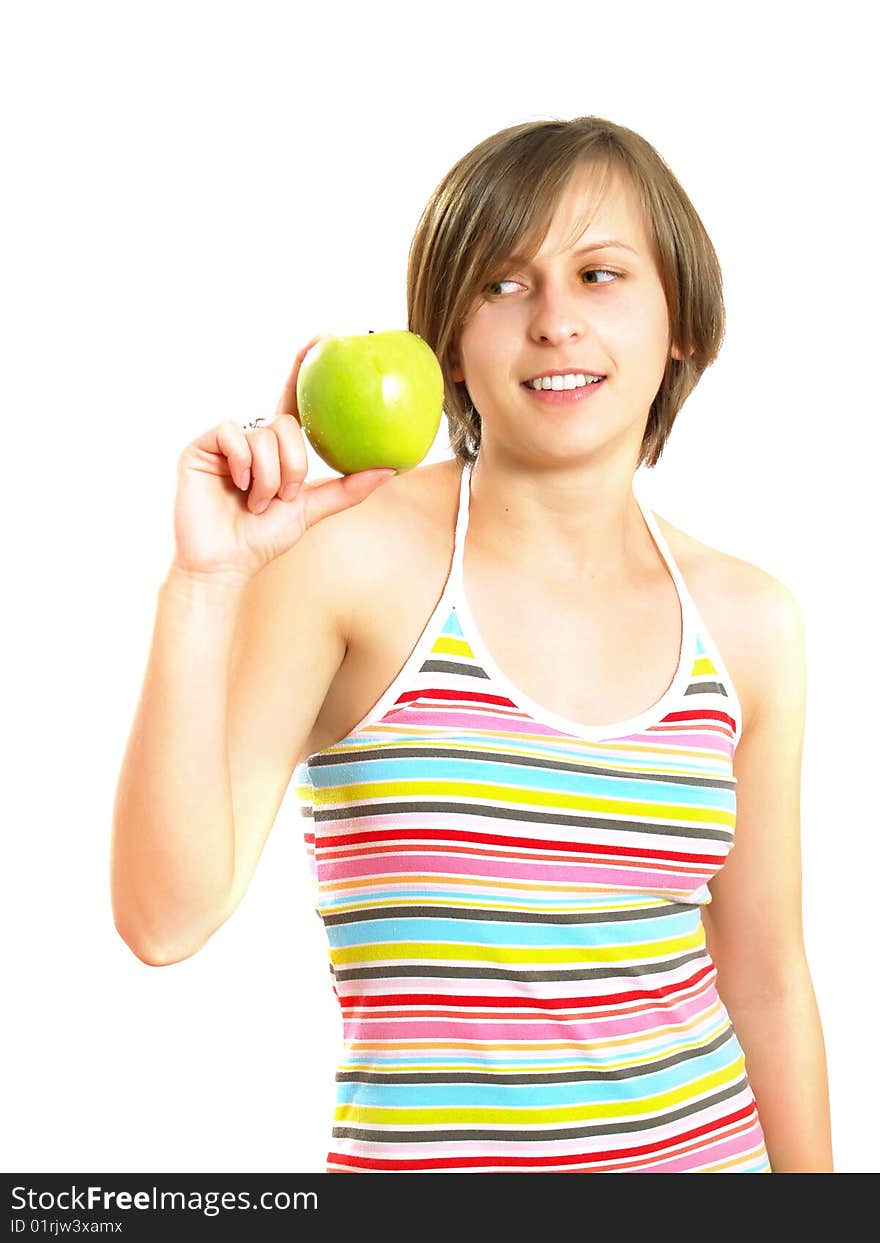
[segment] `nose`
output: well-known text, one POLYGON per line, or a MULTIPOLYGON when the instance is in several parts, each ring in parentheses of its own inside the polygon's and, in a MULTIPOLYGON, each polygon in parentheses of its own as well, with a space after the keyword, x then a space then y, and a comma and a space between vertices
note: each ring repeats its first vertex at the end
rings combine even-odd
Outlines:
POLYGON ((547 278, 533 305, 533 311, 530 328, 531 334, 536 341, 552 345, 578 338, 583 335, 586 328, 583 302, 577 298, 575 293, 566 287, 561 280, 547 278))

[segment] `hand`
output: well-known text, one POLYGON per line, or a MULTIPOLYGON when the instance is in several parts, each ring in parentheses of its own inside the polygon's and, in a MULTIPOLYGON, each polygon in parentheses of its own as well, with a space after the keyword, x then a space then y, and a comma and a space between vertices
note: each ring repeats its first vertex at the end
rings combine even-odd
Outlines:
POLYGON ((324 518, 361 502, 396 471, 387 468, 364 471, 316 483, 306 482, 307 454, 296 398, 297 377, 305 356, 321 336, 315 336, 298 352, 271 424, 247 430, 232 421, 224 421, 189 444, 178 458, 178 480, 174 524, 176 549, 173 567, 194 577, 245 583, 267 563, 290 549, 310 526, 324 518))

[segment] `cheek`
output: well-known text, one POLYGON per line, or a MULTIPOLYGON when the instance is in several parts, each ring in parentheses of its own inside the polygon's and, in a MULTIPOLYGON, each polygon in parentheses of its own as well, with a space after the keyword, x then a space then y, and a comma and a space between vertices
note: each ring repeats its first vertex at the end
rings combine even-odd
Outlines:
POLYGON ((646 304, 642 302, 628 307, 615 324, 615 332, 619 341, 630 348, 637 349, 647 364, 654 355, 665 356, 668 341, 669 323, 665 301, 646 304))
POLYGON ((458 365, 467 369, 475 385, 482 374, 497 374, 507 366, 506 357, 511 351, 511 327, 498 316, 481 316, 478 312, 463 330, 459 339, 458 365))

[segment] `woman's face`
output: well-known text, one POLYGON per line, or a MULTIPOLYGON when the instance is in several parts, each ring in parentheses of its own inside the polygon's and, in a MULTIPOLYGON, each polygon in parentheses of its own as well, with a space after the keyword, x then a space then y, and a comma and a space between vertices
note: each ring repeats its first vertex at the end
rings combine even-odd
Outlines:
POLYGON ((651 405, 661 383, 671 345, 669 319, 664 293, 635 196, 623 179, 612 175, 605 198, 584 231, 567 250, 561 250, 582 217, 594 178, 589 167, 577 169, 558 206, 542 248, 530 264, 513 261, 482 292, 460 332, 454 379, 465 381, 473 403, 482 420, 482 444, 534 461, 535 455, 573 461, 583 454, 594 460, 598 452, 631 455, 634 469, 651 405), (530 395, 523 381, 559 368, 607 377, 584 401, 550 404, 530 395), (583 254, 577 252, 599 240, 618 242, 583 254))

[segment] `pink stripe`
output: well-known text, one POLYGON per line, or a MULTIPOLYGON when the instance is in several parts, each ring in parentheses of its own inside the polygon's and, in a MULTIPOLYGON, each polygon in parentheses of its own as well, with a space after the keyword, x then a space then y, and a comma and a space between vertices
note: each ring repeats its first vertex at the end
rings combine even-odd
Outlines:
MULTIPOLYGON (((571 739, 585 749, 596 745, 585 739, 566 733, 539 721, 514 715, 514 709, 507 713, 495 713, 482 709, 467 710, 427 707, 423 705, 418 708, 404 707, 390 710, 381 721, 373 723, 355 737, 369 737, 371 731, 380 730, 383 723, 432 728, 458 728, 501 732, 515 739, 519 734, 538 735, 549 738, 571 739)), ((732 742, 725 732, 725 727, 716 723, 698 729, 690 722, 685 730, 680 723, 671 722, 660 731, 645 731, 622 735, 620 739, 604 740, 600 745, 606 748, 609 741, 624 741, 645 745, 662 752, 664 746, 693 748, 700 751, 715 752, 726 757, 732 755, 732 742)))
MULTIPOLYGON (((724 1141, 709 1144, 708 1148, 690 1152, 668 1160, 647 1162, 636 1166, 626 1166, 630 1170, 649 1169, 654 1172, 683 1172, 695 1170, 695 1160, 701 1165, 711 1165, 726 1158, 748 1152, 764 1142, 764 1134, 757 1121, 749 1130, 724 1141)), ((756 1160, 758 1155, 754 1155, 751 1160, 756 1160)))
MULTIPOLYGON (((640 1013, 603 1019, 598 1009, 594 1020, 552 1023, 536 1021, 525 1023, 510 1022, 494 1023, 488 1020, 473 1020, 464 1016, 458 1020, 380 1020, 366 1023, 362 1016, 343 1020, 344 1040, 383 1041, 440 1040, 477 1042, 509 1040, 515 1042, 548 1040, 587 1041, 648 1031, 657 1032, 658 1012, 663 1013, 666 1023, 677 1023, 711 1010, 717 994, 713 986, 688 1000, 676 1002, 639 1003, 646 1008, 640 1013)), ((430 1050, 428 1056, 432 1063, 438 1056, 438 1051, 430 1050)))
MULTIPOLYGON (((685 732, 673 726, 668 726, 661 735, 655 734, 635 734, 627 737, 627 741, 640 742, 650 745, 651 749, 662 755, 665 747, 691 749, 711 755, 716 753, 728 763, 733 751, 731 739, 724 733, 717 734, 701 731, 697 733, 685 732)), ((729 779, 729 773, 722 771, 715 775, 729 779)), ((682 757, 682 762, 688 764, 688 757, 682 757)), ((707 775, 713 775, 710 771, 707 775)))
MULTIPOLYGON (((449 855, 438 857, 420 853, 406 855, 389 853, 387 865, 388 873, 427 872, 453 876, 464 875, 530 880, 539 888, 542 881, 574 881, 583 884, 638 886, 651 889, 678 889, 689 891, 714 873, 714 869, 702 868, 691 873, 654 871, 650 868, 625 868, 586 864, 559 865, 533 861, 498 860, 449 855)), ((318 870, 321 883, 369 875, 377 879, 383 875, 381 857, 375 854, 364 858, 333 860, 319 858, 318 870)))

